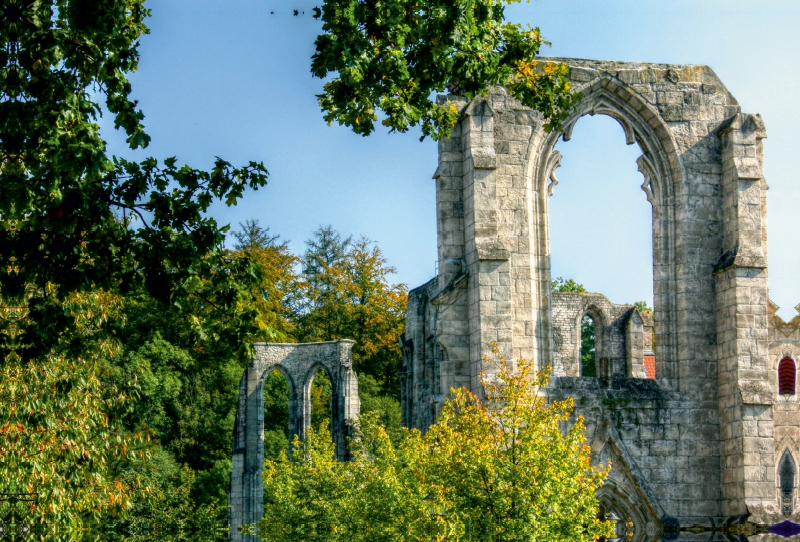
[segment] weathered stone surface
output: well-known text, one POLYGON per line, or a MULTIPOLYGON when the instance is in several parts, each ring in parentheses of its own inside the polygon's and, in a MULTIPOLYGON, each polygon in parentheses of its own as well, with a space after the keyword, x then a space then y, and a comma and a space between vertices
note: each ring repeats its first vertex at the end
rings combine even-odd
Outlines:
POLYGON ((327 342, 282 344, 258 343, 254 345, 255 355, 241 380, 233 443, 232 472, 229 496, 229 541, 259 541, 258 536, 238 534, 239 525, 256 524, 263 515, 263 490, 262 469, 264 460, 263 423, 264 409, 263 384, 270 372, 277 368, 285 377, 289 387, 289 432, 302 438, 311 421, 311 384, 317 370, 324 370, 329 376, 332 387, 331 416, 331 432, 339 459, 346 460, 346 440, 352 420, 358 417, 360 408, 357 377, 352 368, 351 355, 353 340, 327 342))
MULTIPOLYGON (((783 518, 778 461, 787 454, 800 462, 800 406, 795 396, 777 396, 777 364, 783 357, 800 357, 800 315, 787 324, 778 318, 767 297, 766 184, 763 178, 762 140, 767 136, 760 116, 742 114, 737 102, 709 67, 562 59, 570 68, 573 85, 585 97, 559 133, 545 133, 541 116, 523 107, 498 87, 470 104, 457 100, 465 115, 450 139, 441 142, 437 178, 438 277, 410 292, 403 346, 402 401, 404 424, 424 430, 433 422, 450 388, 464 386, 481 395, 479 375, 494 366, 483 362, 493 341, 505 357, 533 359, 539 368, 552 367, 555 376, 545 394, 554 399, 573 397, 577 414, 585 417, 587 434, 596 461, 611 460, 614 467, 600 496, 604 504, 635 524, 629 540, 654 540, 663 528, 719 525, 731 517, 750 514, 753 521, 783 518), (553 294, 550 287, 548 198, 557 188, 561 154, 552 150, 559 136, 568 141, 575 123, 585 114, 606 114, 620 122, 629 144, 638 144, 643 153, 637 162, 653 213, 654 319, 628 306, 613 304, 600 294, 553 294), (585 313, 599 322, 597 338, 599 378, 580 378, 580 320, 585 313), (656 380, 644 380, 643 355, 652 348, 656 354, 656 380), (493 156, 492 168, 486 169, 484 157, 493 156)), ((798 478, 795 470, 788 514, 798 520, 798 478)), ((691 532, 672 539, 693 540, 691 532)))

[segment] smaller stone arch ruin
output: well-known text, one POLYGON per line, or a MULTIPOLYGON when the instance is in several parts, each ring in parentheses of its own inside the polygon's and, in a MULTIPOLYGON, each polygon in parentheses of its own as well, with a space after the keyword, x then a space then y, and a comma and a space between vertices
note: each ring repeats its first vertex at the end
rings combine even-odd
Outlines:
POLYGON ((263 516, 263 485, 262 474, 264 459, 263 423, 264 419, 264 381, 273 370, 277 369, 285 376, 289 389, 289 429, 290 441, 296 435, 303 439, 311 421, 311 387, 314 376, 321 368, 330 378, 332 388, 331 411, 331 433, 336 449, 337 459, 347 459, 347 441, 352 423, 360 412, 357 377, 352 367, 352 339, 313 343, 258 343, 254 345, 255 355, 241 379, 233 441, 232 470, 229 498, 229 541, 261 540, 257 537, 237 532, 240 525, 256 524, 263 516))
POLYGON ((644 353, 652 351, 653 321, 651 316, 630 305, 619 305, 612 303, 602 294, 590 293, 553 292, 551 298, 553 335, 559 339, 553 341, 553 377, 581 377, 581 321, 584 315, 590 316, 595 323, 595 340, 597 377, 605 379, 615 378, 647 378, 644 365, 644 353))

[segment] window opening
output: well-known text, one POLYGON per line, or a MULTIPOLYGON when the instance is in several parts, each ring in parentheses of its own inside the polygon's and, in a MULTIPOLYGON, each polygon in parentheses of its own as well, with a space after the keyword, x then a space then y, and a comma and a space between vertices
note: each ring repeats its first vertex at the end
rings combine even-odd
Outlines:
POLYGON ((288 449, 289 443, 289 386, 285 376, 279 369, 273 369, 264 381, 263 391, 264 401, 264 455, 266 459, 278 460, 282 452, 288 449))
POLYGON ((779 362, 778 371, 779 395, 795 395, 796 385, 796 366, 794 360, 789 357, 785 357, 779 362))
POLYGON ((568 142, 559 141, 554 148, 564 155, 555 173, 558 183, 550 179, 552 194, 548 199, 549 241, 551 277, 570 277, 585 286, 588 291, 603 294, 613 303, 622 304, 646 300, 648 306, 653 306, 653 210, 642 187, 643 177, 636 164, 643 151, 638 145, 626 145, 624 132, 616 120, 608 116, 599 114, 594 116, 585 116, 578 120, 568 142))
POLYGON ((790 516, 793 511, 793 495, 794 489, 795 467, 794 463, 787 451, 787 453, 785 453, 781 462, 779 471, 781 498, 781 509, 784 516, 790 516))
POLYGON ((597 377, 595 323, 591 316, 585 314, 581 321, 581 350, 580 354, 581 364, 581 376, 586 377, 597 377))
POLYGON ((320 366, 312 378, 310 395, 311 405, 311 426, 317 431, 324 427, 330 430, 331 416, 332 385, 329 377, 326 371, 320 366))

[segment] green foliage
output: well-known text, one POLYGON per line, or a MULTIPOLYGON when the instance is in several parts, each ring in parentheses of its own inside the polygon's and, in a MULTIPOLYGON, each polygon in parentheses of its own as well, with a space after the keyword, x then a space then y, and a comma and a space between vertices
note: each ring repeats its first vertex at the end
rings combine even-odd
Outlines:
POLYGON ((313 378, 311 389, 311 423, 312 427, 318 427, 329 426, 331 418, 331 413, 332 385, 329 377, 325 369, 319 368, 313 378))
POLYGON ((102 539, 124 540, 130 542, 215 542, 226 539, 228 532, 226 506, 221 507, 215 503, 197 506, 193 501, 193 489, 197 482, 195 474, 188 466, 179 467, 172 459, 169 454, 162 451, 154 456, 149 463, 155 468, 149 479, 158 481, 156 496, 149 502, 136 503, 131 512, 124 518, 108 518, 99 530, 98 537, 102 539))
MULTIPOLYGON (((37 493, 37 504, 29 510, 28 521, 48 523, 51 540, 91 537, 109 516, 122 516, 158 494, 151 475, 140 468, 156 450, 146 439, 154 433, 180 454, 191 449, 210 464, 225 427, 206 428, 200 415, 180 416, 176 410, 197 395, 188 375, 203 379, 203 365, 191 364, 196 348, 219 348, 244 354, 255 330, 254 309, 246 304, 254 265, 246 258, 233 258, 222 248, 226 230, 205 214, 216 199, 234 205, 247 189, 264 186, 268 174, 261 163, 235 167, 218 158, 209 172, 178 165, 176 158, 135 162, 109 157, 96 120, 103 102, 132 149, 144 147, 149 142, 126 75, 138 66, 138 40, 146 31, 143 0, 0 0, 0 201, 0 355, 3 384, 0 416, 6 428, 0 435, 0 493, 37 493), (126 320, 142 320, 134 312, 139 305, 165 321, 181 323, 162 336, 179 335, 184 343, 165 345, 141 329, 159 327, 154 321, 125 332, 126 320), (139 395, 144 405, 132 406, 139 395)), ((207 387, 230 386, 224 370, 215 370, 207 387)), ((191 413, 226 402, 213 398, 191 407, 191 413)))
POLYGON ((241 230, 233 233, 235 240, 233 257, 238 260, 249 263, 252 279, 248 299, 242 301, 243 306, 252 308, 255 313, 255 321, 258 328, 255 337, 256 341, 271 342, 292 342, 297 323, 295 315, 300 299, 300 282, 295 269, 299 259, 289 251, 287 243, 279 241, 280 236, 269 234, 269 228, 262 228, 257 221, 249 219, 239 225, 241 230))
MULTIPOLYGON (((46 524, 47 540, 73 540, 76 533, 89 532, 102 516, 124 513, 131 507, 134 499, 148 500, 151 493, 144 478, 135 472, 124 472, 123 465, 139 465, 146 457, 146 432, 129 432, 125 425, 137 384, 135 376, 118 384, 107 381, 110 371, 109 360, 119 359, 120 346, 103 331, 111 319, 119 318, 120 298, 104 293, 71 295, 58 309, 72 317, 72 324, 81 338, 81 355, 74 355, 75 341, 52 345, 45 360, 27 361, 8 355, 0 367, 0 492, 7 494, 27 494, 33 496, 35 504, 26 509, 23 520, 34 525, 46 524)), ((0 313, 0 318, 5 326, 3 340, 12 341, 19 326, 24 325, 28 312, 25 307, 6 307, 0 313)))
MULTIPOLYGON (((278 431, 284 434, 284 438, 288 439, 288 427, 289 388, 288 383, 284 375, 278 369, 274 369, 267 377, 264 382, 264 431, 278 431)), ((285 441, 288 447, 288 440, 285 441)))
POLYGON ((584 315, 581 320, 581 350, 580 354, 581 364, 581 376, 586 377, 597 377, 596 352, 596 346, 595 323, 593 319, 588 315, 584 315))
POLYGON ((399 397, 399 384, 396 374, 400 366, 400 351, 397 339, 403 330, 407 295, 405 286, 389 284, 388 277, 396 271, 388 266, 379 248, 371 241, 363 237, 356 241, 343 238, 329 226, 316 231, 314 238, 307 243, 307 249, 302 259, 305 283, 301 284, 303 299, 297 318, 298 324, 297 339, 302 342, 325 340, 351 339, 356 340, 353 351, 353 365, 359 375, 366 374, 374 378, 385 392, 399 397))
POLYGON ((646 313, 651 315, 652 317, 653 313, 653 309, 648 305, 647 301, 639 301, 633 304, 641 313, 646 313))
POLYGON ((431 98, 431 94, 449 89, 468 98, 485 93, 488 85, 505 85, 512 95, 524 104, 542 112, 548 120, 547 128, 558 127, 581 97, 570 92, 566 67, 551 62, 540 66, 535 59, 543 42, 539 30, 506 22, 504 12, 506 0, 463 0, 445 3, 435 0, 327 0, 322 6, 323 33, 317 37, 311 69, 314 76, 327 80, 323 92, 318 98, 326 121, 344 124, 360 134, 367 135, 373 131, 380 112, 385 118, 380 122, 394 131, 406 132, 411 126, 421 125, 424 136, 446 137, 461 113, 451 103, 437 104, 431 98))
POLYGON ((264 475, 264 519, 258 524, 261 539, 277 542, 334 541, 499 541, 588 542, 612 534, 612 525, 597 519, 598 505, 594 492, 602 483, 610 467, 592 467, 581 418, 564 434, 561 428, 572 412, 572 400, 547 404, 537 390, 546 384, 546 375, 532 376, 530 362, 519 361, 515 371, 501 359, 498 380, 485 383, 488 400, 484 401, 463 389, 451 390, 453 397, 446 401, 439 419, 426 434, 405 430, 396 446, 374 415, 362 415, 357 438, 351 442, 352 461, 336 462, 328 430, 310 431, 305 442, 293 442, 295 461, 288 461, 286 452, 278 461, 266 461, 264 475))
POLYGON ((398 444, 402 438, 403 433, 401 408, 398 396, 388 394, 373 377, 367 374, 360 374, 358 383, 361 406, 361 415, 370 415, 375 416, 378 423, 383 427, 394 444, 398 444))
POLYGON ((239 223, 240 231, 236 231, 231 233, 236 241, 234 245, 235 250, 244 252, 272 247, 285 248, 288 246, 286 242, 279 243, 280 235, 270 235, 269 227, 263 228, 259 225, 259 221, 254 219, 248 219, 243 223, 239 223))
POLYGON ((576 282, 572 279, 565 279, 561 277, 558 277, 551 281, 551 290, 555 292, 580 293, 585 293, 587 292, 584 286, 576 282))

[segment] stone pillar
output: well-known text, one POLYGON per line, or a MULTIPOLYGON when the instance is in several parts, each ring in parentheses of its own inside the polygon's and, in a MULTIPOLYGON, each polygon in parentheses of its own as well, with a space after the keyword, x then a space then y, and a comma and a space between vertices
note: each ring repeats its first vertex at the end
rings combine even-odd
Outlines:
MULTIPOLYGON (((441 139, 438 144, 439 164, 433 177, 436 183, 438 270, 438 291, 443 290, 465 271, 464 250, 464 204, 462 198, 462 165, 463 161, 461 123, 453 127, 450 137, 441 139)), ((467 104, 456 97, 447 97, 439 96, 439 105, 445 104, 447 99, 454 102, 455 107, 462 108, 467 104)))
POLYGON ((483 357, 491 354, 490 342, 496 343, 501 354, 511 360, 512 327, 510 261, 511 253, 503 243, 499 230, 500 216, 500 203, 496 177, 497 161, 494 145, 494 113, 486 98, 475 98, 465 111, 461 126, 461 134, 463 154, 462 172, 464 216, 465 258, 469 275, 468 300, 470 371, 470 389, 481 394, 479 378, 481 372, 492 373, 497 368, 483 365, 483 357))
POLYGON ((762 140, 766 135, 761 118, 753 115, 737 114, 721 126, 723 180, 723 253, 715 267, 721 446, 723 513, 729 516, 750 513, 755 521, 765 512, 775 509, 774 426, 772 409, 773 397, 769 384, 768 359, 767 281, 765 183, 762 170, 762 140))
POLYGON ((352 434, 352 420, 356 419, 360 412, 360 400, 358 394, 358 380, 350 362, 353 341, 341 341, 337 343, 339 358, 339 371, 332 390, 331 419, 331 432, 336 448, 337 459, 344 461, 350 458, 347 440, 352 434))
POLYGON ((631 310, 630 315, 625 324, 626 369, 626 377, 631 378, 647 378, 644 366, 644 339, 645 329, 643 323, 643 319, 637 308, 631 310))

